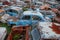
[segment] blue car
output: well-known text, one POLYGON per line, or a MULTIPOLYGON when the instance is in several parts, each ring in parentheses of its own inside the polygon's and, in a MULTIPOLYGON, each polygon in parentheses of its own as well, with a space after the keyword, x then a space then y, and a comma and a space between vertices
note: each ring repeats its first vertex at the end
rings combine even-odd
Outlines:
POLYGON ((7 14, 11 15, 9 16, 14 16, 15 17, 19 15, 21 15, 22 11, 23 13, 22 8, 16 7, 13 7, 9 8, 7 11, 6 9, 7 14))
POLYGON ((10 9, 7 11, 7 15, 8 14, 11 16, 17 16, 18 14, 18 12, 14 10, 10 9))
POLYGON ((29 25, 34 25, 38 23, 40 20, 42 22, 47 21, 40 12, 29 11, 25 11, 21 17, 20 16, 20 20, 16 21, 17 22, 9 21, 8 24, 16 24, 17 26, 20 25, 24 25, 22 26, 29 25))

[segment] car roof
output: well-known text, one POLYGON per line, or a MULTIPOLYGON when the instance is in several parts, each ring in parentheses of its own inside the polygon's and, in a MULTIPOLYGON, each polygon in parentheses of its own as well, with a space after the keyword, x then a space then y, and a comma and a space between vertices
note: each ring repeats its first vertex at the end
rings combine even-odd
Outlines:
POLYGON ((32 15, 43 16, 40 12, 32 11, 26 11, 22 13, 24 14, 22 15, 32 15))
POLYGON ((16 10, 17 10, 17 11, 22 9, 23 8, 11 6, 11 9, 16 10))
POLYGON ((41 4, 43 4, 43 2, 38 2, 40 1, 36 2, 36 3, 41 4))

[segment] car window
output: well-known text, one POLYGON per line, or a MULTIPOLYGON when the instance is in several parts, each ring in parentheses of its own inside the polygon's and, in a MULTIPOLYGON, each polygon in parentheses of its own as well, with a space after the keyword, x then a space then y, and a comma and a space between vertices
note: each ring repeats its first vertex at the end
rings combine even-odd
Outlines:
POLYGON ((51 13, 50 12, 46 12, 46 15, 51 15, 51 13))
POLYGON ((32 30, 31 33, 31 34, 33 38, 33 40, 39 40, 40 38, 40 34, 38 30, 36 29, 38 28, 36 28, 32 30))
POLYGON ((9 10, 9 12, 14 12, 11 10, 9 10))
POLYGON ((18 14, 19 13, 15 10, 13 10, 13 12, 18 14))
POLYGON ((30 20, 31 17, 28 15, 24 16, 21 18, 24 20, 30 20))
POLYGON ((39 12, 42 13, 43 15, 47 14, 44 12, 39 12))
POLYGON ((36 15, 32 16, 32 20, 40 20, 42 19, 38 16, 34 16, 36 15))
POLYGON ((44 15, 51 15, 51 12, 40 12, 44 15))

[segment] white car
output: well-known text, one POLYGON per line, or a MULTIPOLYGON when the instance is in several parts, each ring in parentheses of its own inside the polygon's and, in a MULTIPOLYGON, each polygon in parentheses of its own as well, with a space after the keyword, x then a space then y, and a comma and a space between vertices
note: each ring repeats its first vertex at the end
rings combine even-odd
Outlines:
MULTIPOLYGON (((59 39, 60 40, 60 34, 56 33, 55 31, 53 31, 53 29, 51 28, 53 24, 52 22, 39 22, 38 29, 39 29, 39 31, 41 33, 41 38, 43 38, 43 39, 59 39)), ((54 24, 59 25, 55 23, 54 24)), ((58 28, 55 28, 55 30, 58 28)), ((56 26, 56 27, 58 27, 56 26)))
POLYGON ((1 18, 1 20, 0 20, 2 23, 6 23, 8 19, 10 16, 9 14, 4 14, 1 18))
POLYGON ((5 37, 7 33, 7 31, 5 27, 0 27, 0 40, 4 40, 5 37))

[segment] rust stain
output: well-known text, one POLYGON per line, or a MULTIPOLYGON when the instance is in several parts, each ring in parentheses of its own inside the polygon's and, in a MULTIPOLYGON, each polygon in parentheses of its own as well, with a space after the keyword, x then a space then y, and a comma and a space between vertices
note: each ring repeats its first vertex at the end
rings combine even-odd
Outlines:
POLYGON ((57 33, 55 34, 60 34, 60 26, 58 26, 53 23, 51 28, 53 32, 57 33))

